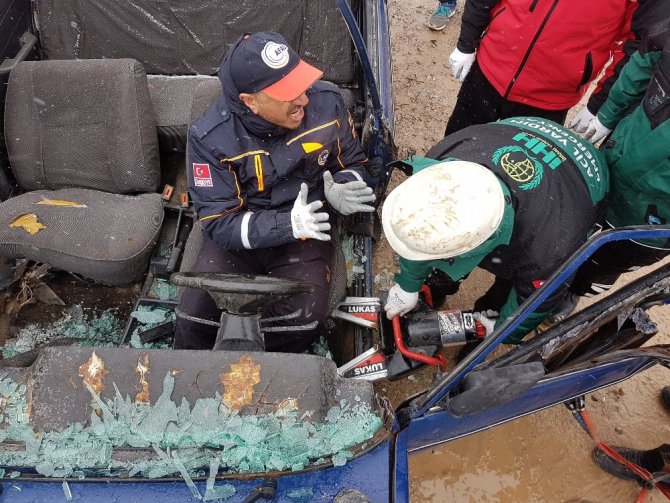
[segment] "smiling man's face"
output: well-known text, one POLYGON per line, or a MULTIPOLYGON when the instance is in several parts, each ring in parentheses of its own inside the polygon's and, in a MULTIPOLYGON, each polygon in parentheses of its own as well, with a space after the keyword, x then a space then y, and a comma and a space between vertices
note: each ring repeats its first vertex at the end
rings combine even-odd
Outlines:
POLYGON ((302 94, 292 101, 288 102, 279 101, 272 98, 261 91, 253 94, 240 93, 240 98, 251 111, 271 123, 289 129, 295 129, 299 127, 304 117, 304 107, 310 102, 305 93, 302 94))

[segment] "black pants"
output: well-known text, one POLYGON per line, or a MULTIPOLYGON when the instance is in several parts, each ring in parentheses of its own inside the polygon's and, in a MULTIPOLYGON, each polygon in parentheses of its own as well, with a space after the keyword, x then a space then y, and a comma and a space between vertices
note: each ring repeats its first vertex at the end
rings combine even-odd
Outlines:
POLYGON ((670 466, 670 444, 663 444, 657 448, 660 457, 664 467, 666 466, 670 466))
POLYGON ((476 60, 465 79, 460 89, 455 107, 449 119, 445 132, 445 136, 475 124, 484 124, 502 119, 520 116, 526 116, 539 117, 554 121, 559 124, 563 124, 569 109, 559 110, 546 110, 516 102, 510 101, 500 95, 483 74, 476 60))
MULTIPOLYGON (((264 338, 267 351, 300 352, 308 348, 317 335, 321 333, 327 313, 333 249, 331 243, 315 240, 296 241, 278 247, 253 250, 227 250, 220 248, 206 236, 192 271, 197 272, 263 274, 303 281, 314 285, 313 292, 278 301, 263 313, 263 317, 287 316, 300 308, 301 314, 298 318, 273 322, 272 326, 300 326, 318 322, 318 327, 307 330, 268 333, 264 338)), ((177 317, 174 349, 212 349, 216 338, 217 328, 177 317)), ((213 300, 205 290, 188 288, 184 291, 178 309, 190 316, 219 322, 220 313, 213 300)))
MULTIPOLYGON (((670 250, 657 249, 645 246, 629 240, 609 242, 599 249, 578 269, 575 279, 570 288, 571 292, 581 296, 592 296, 609 290, 621 274, 655 263, 670 254, 670 250)), ((606 226, 605 230, 611 229, 611 226, 606 226)))

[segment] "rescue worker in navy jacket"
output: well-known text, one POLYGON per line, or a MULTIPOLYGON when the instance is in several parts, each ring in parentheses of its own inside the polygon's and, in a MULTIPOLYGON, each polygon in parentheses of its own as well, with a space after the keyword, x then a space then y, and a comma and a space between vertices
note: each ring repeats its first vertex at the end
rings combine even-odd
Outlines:
MULTIPOLYGON (((276 318, 298 313, 297 317, 275 323, 291 326, 287 331, 272 332, 265 337, 266 350, 303 351, 320 331, 326 315, 332 250, 330 242, 330 208, 344 215, 360 211, 372 212, 375 198, 367 184, 366 158, 356 137, 352 120, 336 87, 318 80, 323 73, 300 59, 281 35, 274 33, 244 34, 230 48, 219 71, 224 93, 189 130, 189 191, 202 226, 204 242, 193 271, 208 272, 263 274, 306 281, 314 286, 313 292, 275 303, 263 317, 276 318)), ((213 347, 217 328, 196 322, 192 317, 218 321, 220 313, 207 292, 188 288, 182 296, 178 311, 175 348, 203 349, 213 347)))

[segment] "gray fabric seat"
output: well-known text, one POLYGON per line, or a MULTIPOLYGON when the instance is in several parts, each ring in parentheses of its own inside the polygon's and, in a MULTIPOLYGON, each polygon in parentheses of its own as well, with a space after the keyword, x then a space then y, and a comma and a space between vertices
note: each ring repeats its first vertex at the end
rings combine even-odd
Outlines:
POLYGON ((27 192, 0 204, 0 255, 11 258, 24 257, 110 284, 125 284, 139 279, 147 267, 150 254, 159 234, 163 216, 161 197, 156 193, 160 180, 156 127, 144 69, 136 60, 116 60, 45 61, 20 63, 10 74, 6 99, 5 132, 10 165, 21 189, 27 192))
POLYGON ((335 0, 218 0, 154 2, 142 2, 111 0, 35 0, 36 10, 43 58, 64 60, 106 58, 132 58, 141 62, 150 75, 149 87, 157 122, 161 150, 165 152, 184 151, 187 112, 197 83, 217 73, 221 59, 231 44, 244 32, 273 31, 281 33, 302 58, 324 71, 324 80, 350 87, 342 93, 348 108, 352 110, 357 85, 356 64, 353 43, 335 0))
POLYGON ((200 84, 208 82, 212 85, 219 82, 218 77, 200 75, 196 76, 182 76, 148 75, 148 84, 155 117, 161 151, 185 151, 186 145, 186 132, 189 124, 191 104, 196 90, 200 84))
POLYGON ((353 45, 346 26, 334 0, 203 0, 196 2, 189 0, 175 0, 168 2, 142 2, 111 0, 36 0, 36 17, 39 22, 41 47, 45 59, 133 58, 141 62, 150 74, 177 75, 214 75, 227 48, 244 32, 273 31, 281 33, 302 58, 325 71, 324 79, 339 84, 353 84, 356 78, 353 45))

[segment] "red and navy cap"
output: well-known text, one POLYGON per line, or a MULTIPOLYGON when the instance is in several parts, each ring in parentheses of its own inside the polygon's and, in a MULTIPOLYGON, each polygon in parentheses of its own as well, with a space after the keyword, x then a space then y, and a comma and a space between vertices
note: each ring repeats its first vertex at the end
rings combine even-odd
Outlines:
POLYGON ((245 34, 237 44, 231 48, 231 55, 229 53, 231 76, 239 92, 251 94, 262 91, 273 99, 286 102, 292 101, 300 96, 315 82, 322 76, 323 72, 303 61, 279 33, 261 32, 253 34, 245 34))

